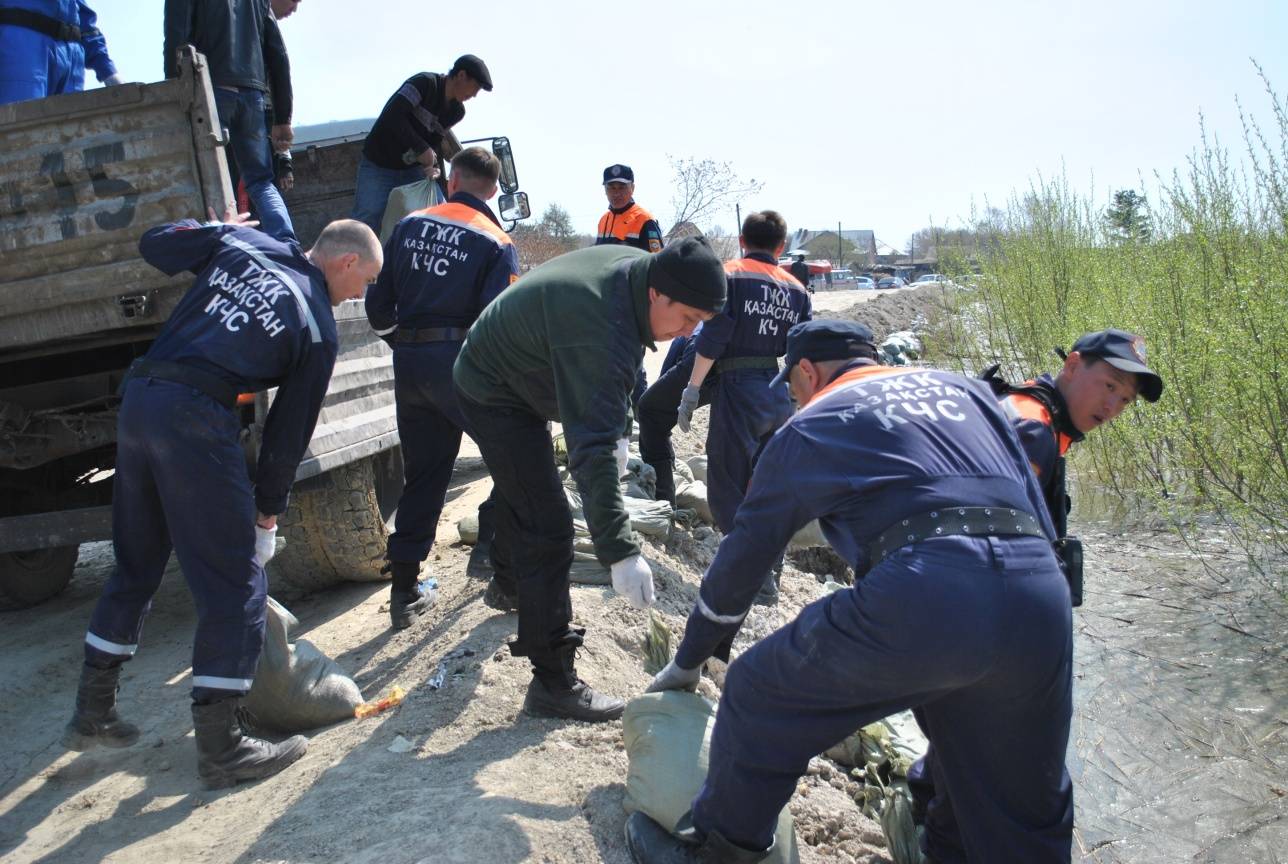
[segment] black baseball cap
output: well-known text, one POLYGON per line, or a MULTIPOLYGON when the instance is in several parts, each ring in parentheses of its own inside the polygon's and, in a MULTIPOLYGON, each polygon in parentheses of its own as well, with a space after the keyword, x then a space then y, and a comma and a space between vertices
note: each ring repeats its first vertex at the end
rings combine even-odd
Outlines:
POLYGON ((1084 335, 1075 342, 1072 349, 1082 355, 1099 357, 1114 367, 1137 375, 1139 394, 1149 402, 1157 402, 1164 388, 1163 379, 1145 364, 1146 349, 1143 338, 1138 335, 1118 329, 1107 329, 1084 335))
POLYGON ((877 351, 874 335, 870 328, 859 322, 830 319, 817 319, 795 324, 788 332, 785 365, 769 386, 775 387, 787 380, 791 369, 802 359, 808 359, 814 362, 872 356, 877 351))
POLYGON ((449 74, 454 74, 458 71, 465 71, 470 78, 479 83, 482 89, 489 92, 493 90, 493 85, 489 70, 484 62, 477 55, 466 54, 456 60, 449 74))
POLYGON ((615 182, 623 182, 634 183, 634 175, 632 170, 629 166, 621 164, 614 164, 604 169, 603 176, 603 185, 615 182))

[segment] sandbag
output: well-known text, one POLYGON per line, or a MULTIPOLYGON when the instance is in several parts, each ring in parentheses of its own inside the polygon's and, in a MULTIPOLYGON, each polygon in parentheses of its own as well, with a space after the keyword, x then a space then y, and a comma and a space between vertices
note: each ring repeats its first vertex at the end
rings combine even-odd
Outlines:
POLYGON ((358 686, 339 665, 306 639, 289 643, 289 631, 299 623, 293 614, 270 596, 267 600, 265 641, 257 670, 250 690, 242 705, 254 716, 254 726, 283 733, 301 732, 353 717, 355 708, 364 701, 358 686))
POLYGON ((702 521, 710 525, 714 525, 714 518, 708 500, 708 491, 705 482, 698 480, 691 482, 682 482, 676 488, 675 499, 677 508, 694 510, 702 521))
MULTIPOLYGON (((679 820, 689 809, 706 776, 711 735, 715 720, 715 705, 697 694, 676 691, 640 695, 628 704, 622 718, 624 739, 629 762, 624 803, 627 812, 642 811, 668 830, 673 830, 679 820)), ((764 861, 774 864, 797 864, 799 859, 790 810, 785 806, 779 816, 774 850, 764 861)))
POLYGON ((829 545, 823 534, 818 520, 813 520, 797 531, 789 542, 788 548, 793 550, 825 546, 829 545))
POLYGON ((391 190, 382 219, 379 239, 382 245, 387 242, 398 222, 413 211, 422 209, 444 203, 442 191, 436 182, 426 178, 391 190))
POLYGON ((706 483, 707 475, 707 455, 695 455, 683 460, 686 463, 693 480, 706 483))

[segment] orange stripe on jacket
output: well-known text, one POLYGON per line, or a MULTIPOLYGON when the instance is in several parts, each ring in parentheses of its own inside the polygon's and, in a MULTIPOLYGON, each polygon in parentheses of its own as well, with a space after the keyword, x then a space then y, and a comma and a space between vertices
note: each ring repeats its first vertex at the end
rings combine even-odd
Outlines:
POLYGON ((727 276, 731 278, 743 275, 766 279, 779 284, 786 288, 794 287, 804 290, 804 286, 793 276, 787 271, 775 264, 771 264, 748 258, 742 258, 726 262, 724 266, 727 276))
POLYGON ((408 215, 428 217, 465 227, 490 237, 500 245, 510 245, 512 241, 508 234, 484 214, 473 207, 457 202, 449 202, 425 209, 415 211, 408 215))

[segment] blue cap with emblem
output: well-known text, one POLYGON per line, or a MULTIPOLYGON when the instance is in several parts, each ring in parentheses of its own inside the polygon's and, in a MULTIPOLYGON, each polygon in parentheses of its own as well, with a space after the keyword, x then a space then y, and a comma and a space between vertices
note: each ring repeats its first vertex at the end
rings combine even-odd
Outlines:
POLYGON ((1075 342, 1072 349, 1082 355, 1099 357, 1114 367, 1137 376, 1140 395, 1149 402, 1157 402, 1164 388, 1163 379, 1145 364, 1145 346, 1143 338, 1132 333, 1112 328, 1083 335, 1075 342))
POLYGON ((604 169, 603 176, 603 181, 604 185, 612 183, 634 183, 634 177, 632 169, 628 166, 620 164, 615 164, 604 169))
POLYGON ((769 386, 775 387, 787 380, 791 369, 803 358, 815 362, 863 357, 876 358, 875 338, 870 328, 859 322, 834 319, 816 319, 795 324, 788 332, 785 365, 769 386))

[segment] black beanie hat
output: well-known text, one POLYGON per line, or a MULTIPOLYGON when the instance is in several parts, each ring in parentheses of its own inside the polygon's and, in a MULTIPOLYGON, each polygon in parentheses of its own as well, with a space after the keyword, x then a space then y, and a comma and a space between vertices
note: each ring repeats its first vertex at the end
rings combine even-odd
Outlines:
POLYGON ((722 264, 704 237, 686 237, 673 243, 651 257, 648 272, 648 285, 675 301, 709 312, 718 312, 723 309, 726 298, 726 275, 722 264))

